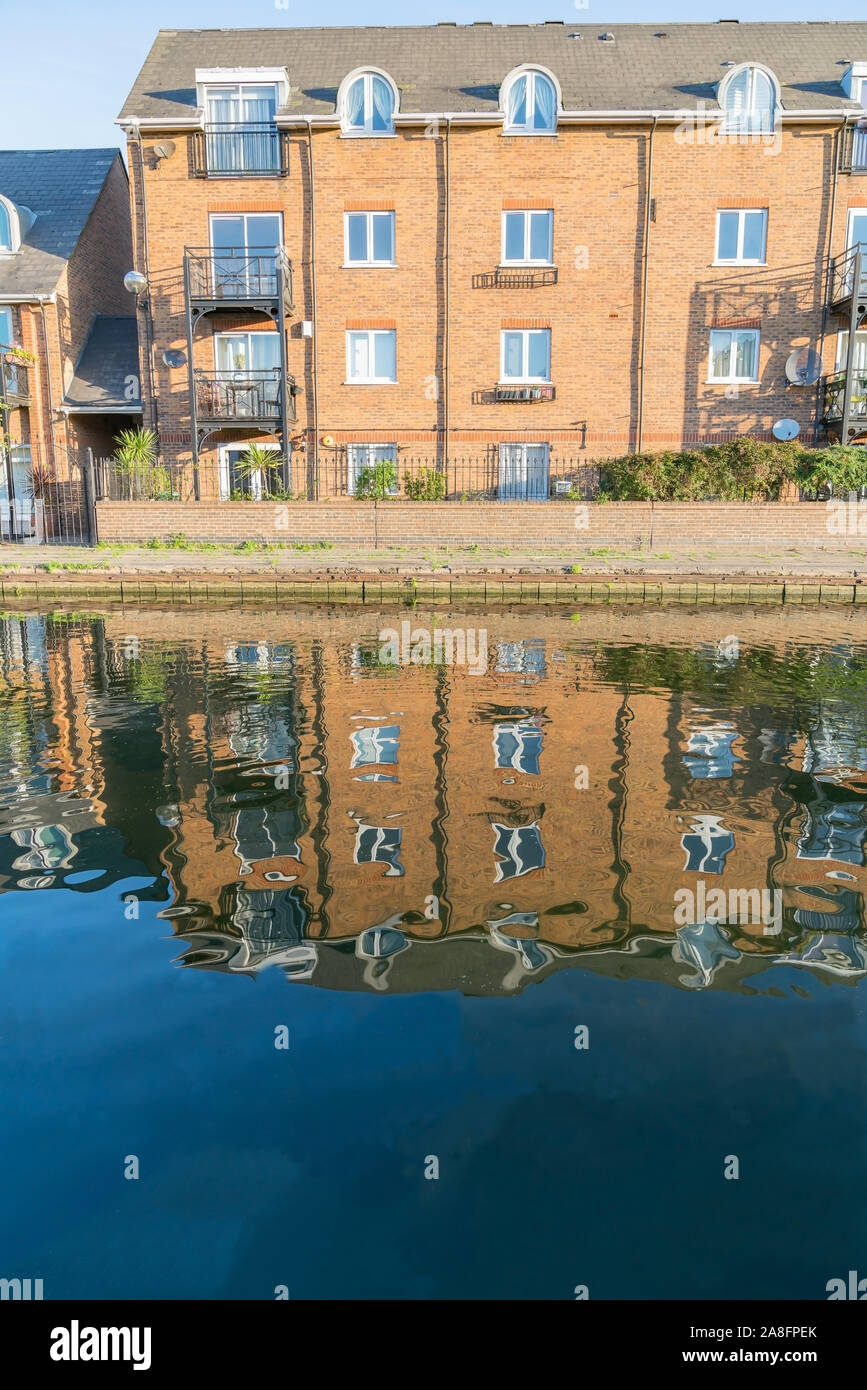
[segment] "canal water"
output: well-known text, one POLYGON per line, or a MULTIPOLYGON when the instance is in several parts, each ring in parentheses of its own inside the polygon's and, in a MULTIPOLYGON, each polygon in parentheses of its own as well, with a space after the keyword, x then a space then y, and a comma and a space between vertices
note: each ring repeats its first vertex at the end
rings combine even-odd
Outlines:
POLYGON ((0 1276, 42 1278, 45 1298, 464 1299, 826 1298, 826 1283, 864 1265, 867 776, 867 625, 858 609, 430 609, 353 609, 9 613, 0 620, 0 1060, 2 1070, 0 1276))

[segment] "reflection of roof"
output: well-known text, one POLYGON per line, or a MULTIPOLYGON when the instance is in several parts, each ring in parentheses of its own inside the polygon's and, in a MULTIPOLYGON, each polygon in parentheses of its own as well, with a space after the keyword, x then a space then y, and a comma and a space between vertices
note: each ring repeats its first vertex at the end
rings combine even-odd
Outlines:
POLYGON ((75 369, 74 376, 64 397, 64 406, 77 411, 116 409, 131 413, 140 412, 142 408, 137 384, 139 379, 138 345, 136 319, 131 316, 109 316, 97 315, 75 369), (125 393, 130 377, 134 378, 137 399, 131 401, 125 393))
POLYGON ((23 238, 20 251, 16 255, 0 257, 0 294, 5 296, 49 294, 54 290, 66 263, 73 253, 114 161, 121 158, 117 149, 65 149, 49 150, 0 151, 0 193, 20 208, 25 208, 35 215, 35 220, 23 238))
POLYGON ((290 83, 289 113, 332 114, 340 81, 357 67, 372 65, 387 71, 399 87, 401 112, 498 112, 500 84, 514 67, 537 63, 551 70, 560 82, 564 108, 571 111, 658 110, 694 109, 699 101, 715 104, 715 88, 731 63, 756 62, 770 66, 780 82, 783 110, 838 110, 858 105, 848 100, 840 84, 847 61, 867 55, 867 23, 698 23, 605 25, 577 20, 530 25, 440 24, 434 26, 160 31, 119 118, 189 122, 197 113, 195 68, 286 66, 290 83), (600 43, 601 30, 614 34, 614 42, 600 43))

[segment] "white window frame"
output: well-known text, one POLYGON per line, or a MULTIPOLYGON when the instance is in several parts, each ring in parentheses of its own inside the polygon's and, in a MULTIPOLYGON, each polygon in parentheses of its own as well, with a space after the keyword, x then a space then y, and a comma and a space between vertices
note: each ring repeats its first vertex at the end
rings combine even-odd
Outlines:
POLYGON ((14 329, 13 314, 11 306, 0 306, 0 347, 11 348, 14 344, 14 329), (8 334, 2 325, 5 320, 8 324, 8 334))
POLYGON ((344 268, 375 267, 394 267, 396 263, 396 222, 394 209, 344 211, 344 268), (374 240, 373 231, 373 220, 377 217, 390 217, 391 233, 391 257, 388 261, 375 259, 373 255, 374 240), (367 257, 362 260, 352 260, 350 253, 350 218, 354 217, 364 217, 366 222, 366 233, 367 257))
POLYGON ((734 134, 768 135, 774 131, 780 106, 780 86, 775 74, 762 64, 753 62, 739 63, 728 73, 720 86, 718 98, 723 114, 723 129, 734 134), (753 99, 757 72, 768 80, 771 92, 770 129, 766 130, 760 125, 754 126, 753 121, 756 108, 753 99), (745 70, 748 74, 747 99, 741 112, 737 114, 728 110, 726 103, 730 86, 745 70))
POLYGON ((501 266, 553 266, 553 230, 554 214, 552 209, 539 207, 530 209, 503 209, 501 221, 501 266), (548 219, 548 253, 546 259, 533 259, 529 254, 531 243, 531 216, 545 214, 548 219), (511 260, 507 258, 507 218, 520 216, 524 217, 524 255, 521 259, 511 260))
POLYGON ((500 329, 500 385, 510 385, 551 383, 551 329, 519 329, 500 329), (543 333, 547 336, 547 367, 545 376, 530 376, 528 371, 529 357, 529 335, 543 333), (505 372, 506 358, 506 338, 507 334, 522 334, 522 373, 519 377, 507 376, 505 372))
POLYGON ((853 231, 855 219, 859 217, 867 218, 867 203, 863 206, 855 207, 850 207, 848 211, 846 233, 846 241, 845 250, 848 251, 854 248, 856 244, 853 239, 853 231))
POLYGON ((13 256, 20 250, 21 238, 21 229, 18 208, 10 199, 0 194, 0 203, 7 215, 9 224, 9 245, 0 245, 0 257, 13 256))
POLYGON ((748 329, 728 329, 723 328, 710 330, 708 356, 708 371, 707 380, 708 384, 759 384, 760 377, 740 377, 730 373, 724 376, 713 376, 713 334, 718 333, 728 333, 731 339, 730 350, 730 365, 736 363, 737 355, 735 348, 735 342, 737 335, 752 335, 755 340, 755 365, 758 372, 761 341, 761 330, 756 328, 748 329))
POLYGON ((395 483, 393 487, 388 489, 386 496, 399 495, 399 482, 397 474, 398 456, 397 444, 392 442, 363 442, 347 445, 347 483, 348 495, 354 496, 360 471, 369 464, 359 460, 358 455, 362 451, 381 450, 390 451, 392 456, 390 461, 395 464, 395 483))
POLYGON ((717 208, 716 220, 714 265, 753 265, 762 266, 767 264, 767 243, 768 209, 757 207, 753 208, 717 208), (743 254, 745 234, 746 216, 761 214, 763 219, 762 242, 761 258, 746 258, 743 254), (722 216, 734 216, 738 217, 737 250, 736 256, 732 258, 720 257, 720 243, 721 221, 722 216))
POLYGON ((251 255, 251 244, 248 239, 248 221, 252 218, 272 217, 277 219, 279 228, 279 239, 276 245, 279 250, 283 248, 283 214, 276 208, 273 212, 241 212, 209 213, 209 228, 210 250, 212 255, 219 256, 220 250, 215 247, 213 232, 214 223, 219 221, 236 220, 242 220, 244 231, 244 242, 241 247, 236 248, 244 251, 246 255, 251 255))
POLYGON ((355 138, 395 138, 394 122, 399 108, 399 94, 395 83, 388 73, 378 68, 361 68, 353 71, 344 78, 338 92, 337 107, 340 114, 341 130, 342 135, 355 138), (386 130, 377 130, 373 128, 374 111, 373 90, 373 82, 376 77, 381 78, 391 90, 392 102, 390 124, 386 130), (364 123, 360 126, 353 126, 348 123, 348 96, 352 87, 359 79, 364 81, 363 105, 364 123))
POLYGON ((346 330, 346 385, 397 385, 397 335, 395 329, 357 329, 355 330, 346 330), (368 337, 368 357, 370 362, 375 362, 374 336, 387 334, 394 339, 395 347, 394 357, 395 361, 395 376, 391 378, 375 377, 357 377, 352 375, 352 338, 365 333, 368 337))
MULTIPOLYGON (((243 452, 247 446, 244 442, 221 444, 218 449, 218 481, 221 502, 229 500, 231 495, 231 473, 229 459, 229 454, 239 450, 243 452)), ((250 496, 251 500, 261 500, 263 495, 262 486, 262 470, 257 470, 249 475, 250 496)), ((282 452, 279 444, 267 442, 260 446, 279 458, 282 452)))
POLYGON ((218 345, 220 340, 243 337, 250 340, 255 336, 264 336, 276 339, 279 348, 279 330, 244 330, 236 331, 226 330, 218 332, 213 335, 214 350, 214 369, 216 374, 225 380, 231 380, 236 377, 240 379, 249 373, 256 371, 279 370, 279 353, 277 363, 274 368, 268 369, 253 368, 250 364, 243 368, 222 368, 219 364, 219 354, 218 345))
POLYGON ((509 74, 501 88, 501 108, 503 115, 503 133, 507 135, 532 136, 549 136, 557 134, 558 116, 562 106, 561 94, 558 81, 550 71, 537 66, 532 67, 520 67, 509 74), (532 123, 532 114, 535 110, 536 98, 535 89, 538 76, 551 84, 554 95, 554 106, 553 125, 549 127, 535 127, 532 123), (510 92, 515 83, 523 78, 527 78, 525 123, 521 125, 508 125, 508 112, 510 92))

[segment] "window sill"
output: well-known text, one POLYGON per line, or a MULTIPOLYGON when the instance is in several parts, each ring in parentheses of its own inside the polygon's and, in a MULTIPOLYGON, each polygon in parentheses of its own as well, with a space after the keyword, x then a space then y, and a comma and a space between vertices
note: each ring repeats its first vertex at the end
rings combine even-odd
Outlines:
POLYGON ((710 264, 714 267, 767 267, 767 260, 715 260, 710 264))
POLYGON ((358 139, 393 139, 397 138, 397 132, 393 130, 376 132, 374 131, 362 131, 342 130, 340 138, 353 140, 358 139))
POLYGON ((704 385, 736 386, 761 385, 761 379, 729 378, 717 378, 715 379, 706 379, 704 385))
POLYGON ((501 137, 516 138, 557 138, 558 134, 558 130, 529 130, 504 128, 501 133, 501 137))
POLYGON ((543 386, 549 386, 553 384, 551 378, 541 379, 528 378, 516 379, 513 378, 509 379, 501 379, 496 383, 498 387, 513 388, 543 386))
POLYGON ((390 379, 361 379, 357 378, 346 380, 342 383, 345 386, 354 386, 358 385, 371 386, 395 386, 399 384, 398 380, 390 379))
POLYGON ((399 268, 396 262, 382 262, 366 261, 364 262, 346 262, 342 263, 340 268, 349 269, 376 269, 399 268))
POLYGON ((551 261, 515 261, 509 262, 501 261, 498 265, 496 269, 506 271, 516 269, 556 269, 555 263, 551 261))

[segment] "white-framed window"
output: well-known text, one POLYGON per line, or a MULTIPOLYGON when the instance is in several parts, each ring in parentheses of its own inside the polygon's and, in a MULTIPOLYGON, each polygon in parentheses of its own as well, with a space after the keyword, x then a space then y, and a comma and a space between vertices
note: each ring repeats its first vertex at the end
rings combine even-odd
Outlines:
POLYGON ((734 69, 725 79, 720 90, 720 104, 725 114, 724 124, 726 129, 736 132, 752 134, 773 132, 779 91, 775 77, 769 70, 755 64, 744 64, 734 69))
POLYGON ((276 173, 279 169, 279 137, 274 121, 278 100, 278 83, 244 83, 209 85, 205 89, 207 159, 209 172, 229 175, 276 173))
MULTIPOLYGON (((282 215, 277 213, 254 213, 250 214, 211 214, 210 219, 210 237, 213 256, 212 289, 214 296, 228 300, 275 295, 277 285, 277 269, 276 254, 282 243, 282 215)), ((191 270, 200 264, 194 261, 191 270)))
POLYGON ((0 307, 0 347, 10 348, 13 344, 13 329, 12 312, 11 308, 5 307, 0 307))
POLYGON ((767 209, 720 209, 717 213, 715 250, 715 262, 719 264, 765 264, 766 254, 767 209))
POLYGON ((0 195, 0 252, 12 253, 16 248, 13 239, 13 231, 18 228, 13 224, 17 224, 17 217, 14 207, 0 195))
POLYGON ((756 382, 758 378, 758 367, 760 334, 758 329, 716 329, 711 331, 708 376, 709 382, 756 382))
POLYGON ((530 383, 550 381, 550 329, 509 329, 501 331, 501 382, 506 383, 518 381, 530 383))
POLYGON ((396 765, 398 761, 400 727, 395 725, 367 727, 352 731, 350 735, 353 750, 353 754, 350 766, 353 770, 360 767, 384 765, 396 765))
MULTIPOLYGON (((867 375, 867 330, 856 331, 855 340, 854 365, 857 373, 867 375)), ((845 369, 847 361, 849 336, 848 331, 842 331, 837 336, 836 369, 840 371, 845 369)))
POLYGON ((383 384, 396 382, 396 330, 347 330, 346 338, 347 381, 356 384, 383 384))
POLYGON ((341 114, 341 125, 345 134, 382 136, 394 134, 394 116, 397 106, 397 95, 395 86, 386 74, 375 69, 352 74, 342 82, 338 97, 338 108, 341 114))
POLYGON ((370 495, 396 496, 399 492, 397 465, 397 444, 364 443, 347 445, 347 486, 349 495, 355 495, 360 479, 369 485, 364 491, 370 495))
POLYGON ((846 250, 851 249, 860 244, 863 250, 867 253, 867 207, 849 208, 847 223, 846 250))
POLYGON ((206 110, 206 121, 210 124, 244 124, 267 123, 273 121, 277 106, 278 85, 274 83, 243 83, 208 85, 205 90, 206 110))
POLYGON ((220 376, 230 377, 267 372, 280 367, 280 350, 279 333, 270 331, 253 331, 255 332, 219 333, 214 335, 215 365, 220 376))
POLYGON ((506 265, 551 265, 553 261, 553 210, 507 210, 502 213, 502 233, 501 264, 506 265))
POLYGON ((554 80, 549 74, 537 69, 522 69, 511 75, 506 80, 502 96, 502 106, 504 114, 504 131, 513 134, 535 134, 556 131, 557 120, 558 94, 554 80))
POLYGON ((549 446, 545 443, 512 442, 499 444, 498 495, 499 500, 547 500, 549 493, 549 446))
POLYGON ((260 500, 269 496, 274 482, 283 487, 282 471, 280 467, 281 451, 277 444, 266 444, 261 446, 274 456, 274 467, 251 469, 246 466, 247 445, 221 445, 218 452, 220 500, 248 497, 253 500, 260 500))
POLYGON ((344 213, 345 264, 356 266, 392 266, 395 262, 395 211, 362 211, 344 213))
POLYGON ((214 334, 215 365, 217 380, 210 388, 211 396, 228 415, 235 418, 277 417, 280 411, 281 389, 280 334, 271 331, 214 334))

